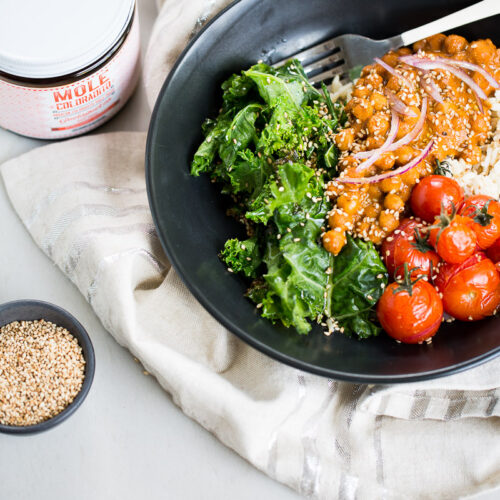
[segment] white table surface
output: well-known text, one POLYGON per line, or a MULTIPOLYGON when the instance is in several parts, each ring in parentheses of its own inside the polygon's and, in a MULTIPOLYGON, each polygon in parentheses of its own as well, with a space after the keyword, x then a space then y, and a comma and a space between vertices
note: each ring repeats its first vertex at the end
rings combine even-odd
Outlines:
MULTIPOLYGON (((54 302, 73 313, 87 329, 92 339, 96 354, 96 371, 93 386, 82 407, 66 422, 43 434, 23 437, 0 435, 0 500, 90 500, 222 499, 250 499, 259 498, 283 500, 300 498, 297 494, 258 471, 226 447, 180 411, 152 377, 143 375, 143 369, 124 348, 120 347, 104 329, 84 298, 33 242, 11 206, 2 183, 0 190, 1 247, 0 254, 0 303, 16 299, 33 298, 54 302)), ((95 133, 120 130, 147 131, 149 112, 142 83, 126 107, 111 121, 99 129, 95 133)), ((44 142, 21 137, 0 128, 0 163, 38 146, 44 142)), ((156 13, 155 0, 138 0, 140 14, 143 55, 156 13)), ((480 495, 476 500, 493 500, 493 495, 480 495)))

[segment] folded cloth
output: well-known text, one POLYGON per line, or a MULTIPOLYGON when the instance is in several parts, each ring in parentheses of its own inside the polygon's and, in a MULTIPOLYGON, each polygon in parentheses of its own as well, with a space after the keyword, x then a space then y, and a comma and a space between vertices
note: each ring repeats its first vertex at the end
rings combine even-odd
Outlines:
MULTIPOLYGON (((7 191, 18 214, 37 244, 79 288, 111 334, 141 360, 184 412, 265 473, 304 494, 316 498, 366 499, 383 498, 456 498, 496 487, 500 484, 500 379, 500 359, 460 374, 427 382, 392 386, 363 385, 339 382, 307 374, 269 359, 230 334, 205 311, 185 288, 160 248, 149 210, 144 180, 145 134, 121 132, 84 137, 39 148, 7 162, 0 168, 7 191)), ((227 1, 202 1, 176 2, 167 0, 163 5, 145 62, 145 79, 152 99, 176 56, 193 32, 227 1)))

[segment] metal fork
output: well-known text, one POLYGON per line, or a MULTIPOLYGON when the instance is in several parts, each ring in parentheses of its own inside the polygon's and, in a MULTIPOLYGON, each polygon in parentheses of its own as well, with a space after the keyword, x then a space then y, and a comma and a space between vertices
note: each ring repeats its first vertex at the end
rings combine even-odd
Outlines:
POLYGON ((349 75, 349 70, 370 64, 374 57, 379 57, 388 51, 411 44, 426 37, 495 15, 500 13, 500 0, 483 0, 471 6, 429 23, 388 39, 380 40, 374 40, 360 35, 346 34, 325 41, 300 52, 291 55, 286 58, 275 63, 274 67, 282 66, 288 59, 295 58, 301 62, 310 81, 314 84, 331 79, 339 75, 341 82, 346 83, 350 80, 349 75))

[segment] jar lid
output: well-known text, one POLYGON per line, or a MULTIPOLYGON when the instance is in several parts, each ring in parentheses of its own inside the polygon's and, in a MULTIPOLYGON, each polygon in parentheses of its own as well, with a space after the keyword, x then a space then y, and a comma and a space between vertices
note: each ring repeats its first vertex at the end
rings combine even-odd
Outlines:
POLYGON ((35 0, 0 0, 0 71, 18 77, 38 79, 45 79, 64 76, 77 72, 98 61, 120 40, 127 28, 134 11, 135 0, 51 0, 47 1, 35 0))

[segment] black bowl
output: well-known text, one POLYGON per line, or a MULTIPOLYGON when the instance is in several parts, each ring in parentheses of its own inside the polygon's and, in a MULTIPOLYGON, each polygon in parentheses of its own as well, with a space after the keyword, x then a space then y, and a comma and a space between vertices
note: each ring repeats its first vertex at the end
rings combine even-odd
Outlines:
POLYGON ((77 339, 82 349, 85 362, 85 378, 81 389, 73 401, 60 413, 50 419, 40 423, 28 426, 16 426, 0 425, 0 432, 11 434, 34 434, 48 430, 64 421, 77 410, 86 397, 92 384, 95 370, 95 357, 92 343, 85 329, 70 313, 55 305, 46 302, 35 300, 19 300, 0 305, 0 327, 15 321, 31 321, 43 319, 65 328, 77 339))
MULTIPOLYGON (((394 383, 428 379, 460 371, 492 358, 500 353, 500 319, 492 318, 480 322, 444 324, 431 345, 399 345, 385 335, 360 342, 337 333, 327 338, 317 329, 307 336, 299 336, 295 330, 273 325, 260 317, 253 304, 243 297, 247 284, 239 277, 228 273, 217 255, 227 238, 244 235, 242 228, 225 214, 225 199, 207 177, 194 178, 188 173, 192 156, 202 138, 200 127, 205 117, 215 115, 220 104, 220 83, 233 73, 246 68, 260 59, 269 61, 278 60, 319 41, 341 33, 357 33, 380 39, 394 35, 474 3, 460 0, 386 0, 376 3, 363 0, 342 1, 338 0, 241 0, 234 3, 205 28, 183 53, 162 88, 155 107, 149 131, 146 156, 146 175, 150 205, 162 244, 173 265, 193 294, 216 319, 250 345, 283 362, 306 371, 335 378, 360 382, 394 383)), ((472 39, 491 37, 497 44, 500 40, 498 28, 499 15, 454 31, 472 39)))

